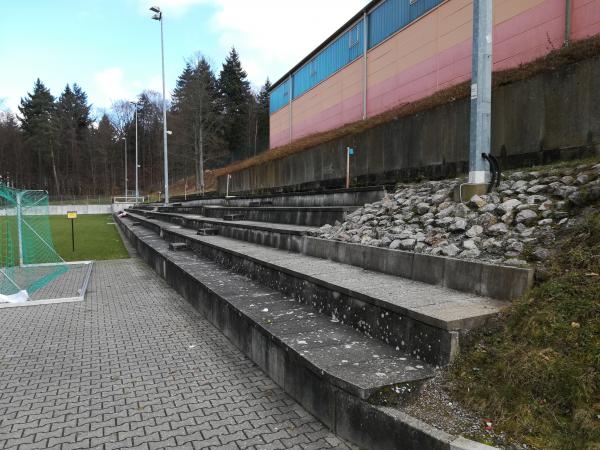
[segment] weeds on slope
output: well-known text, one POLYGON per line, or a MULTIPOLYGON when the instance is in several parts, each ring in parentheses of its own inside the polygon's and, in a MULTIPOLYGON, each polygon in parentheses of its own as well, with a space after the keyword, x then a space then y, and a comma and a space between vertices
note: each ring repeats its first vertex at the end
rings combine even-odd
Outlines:
POLYGON ((502 432, 534 448, 565 449, 600 449, 600 213, 597 209, 587 213, 580 223, 564 233, 557 242, 555 255, 549 263, 547 280, 533 288, 524 298, 514 303, 492 327, 472 334, 461 356, 451 369, 451 381, 448 387, 454 396, 469 407, 481 412, 490 418, 496 432, 502 432))

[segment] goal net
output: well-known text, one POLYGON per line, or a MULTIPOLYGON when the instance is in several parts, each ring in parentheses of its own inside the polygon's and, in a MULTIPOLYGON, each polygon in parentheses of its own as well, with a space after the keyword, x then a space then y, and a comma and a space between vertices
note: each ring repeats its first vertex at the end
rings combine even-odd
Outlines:
POLYGON ((54 280, 69 271, 69 266, 56 251, 53 244, 49 218, 49 200, 47 191, 27 190, 18 190, 0 184, 0 296, 24 295, 29 296, 46 286, 54 280))

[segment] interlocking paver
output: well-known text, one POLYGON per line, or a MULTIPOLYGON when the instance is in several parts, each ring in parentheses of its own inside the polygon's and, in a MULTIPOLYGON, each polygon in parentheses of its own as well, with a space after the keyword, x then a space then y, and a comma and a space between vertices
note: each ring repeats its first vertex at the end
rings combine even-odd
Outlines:
POLYGON ((11 343, 0 348, 0 448, 28 449, 41 447, 74 448, 233 448, 349 448, 289 397, 220 333, 139 259, 95 263, 86 299, 82 302, 0 310, 0 342, 11 343))

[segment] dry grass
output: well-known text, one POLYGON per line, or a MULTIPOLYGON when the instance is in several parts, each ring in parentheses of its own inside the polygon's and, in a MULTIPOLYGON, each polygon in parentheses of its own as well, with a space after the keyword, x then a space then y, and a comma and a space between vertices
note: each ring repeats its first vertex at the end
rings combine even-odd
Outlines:
MULTIPOLYGON (((402 104, 390 110, 367 119, 347 124, 335 129, 301 138, 289 144, 271 149, 254 157, 243 160, 215 170, 206 172, 207 192, 216 189, 216 177, 236 172, 271 161, 284 158, 290 155, 311 149, 316 146, 350 135, 357 134, 397 119, 409 116, 459 100, 467 98, 470 94, 470 81, 436 92, 430 96, 414 102, 402 104)), ((551 72, 560 67, 595 57, 600 56, 600 35, 573 43, 570 47, 554 50, 547 55, 534 61, 516 68, 495 72, 493 76, 493 86, 497 87, 526 79, 545 72, 551 72)), ((183 190, 175 188, 171 191, 183 194, 183 190)), ((193 186, 193 179, 189 178, 188 184, 193 186)))
POLYGON ((528 295, 514 303, 494 327, 473 334, 453 368, 450 388, 454 396, 492 421, 495 431, 535 449, 600 449, 600 214, 597 208, 579 225, 560 236, 548 268, 548 280, 535 287, 528 295))

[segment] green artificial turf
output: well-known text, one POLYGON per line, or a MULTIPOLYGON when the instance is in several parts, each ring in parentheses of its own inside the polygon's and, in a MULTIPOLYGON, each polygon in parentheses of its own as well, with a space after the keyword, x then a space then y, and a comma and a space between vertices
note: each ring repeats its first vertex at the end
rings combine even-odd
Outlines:
POLYGON ((127 258, 128 254, 117 231, 113 218, 108 214, 100 215, 80 215, 74 220, 75 238, 75 252, 72 251, 71 234, 71 221, 64 216, 50 216, 50 222, 55 249, 65 261, 102 260, 127 258))

